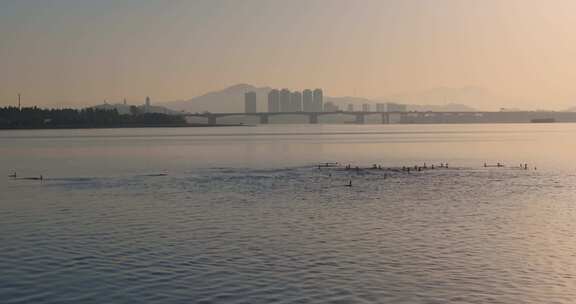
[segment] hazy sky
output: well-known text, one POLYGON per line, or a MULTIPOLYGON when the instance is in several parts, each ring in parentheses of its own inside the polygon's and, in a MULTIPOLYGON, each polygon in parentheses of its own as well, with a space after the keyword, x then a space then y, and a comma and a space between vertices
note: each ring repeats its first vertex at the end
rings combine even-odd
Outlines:
POLYGON ((42 105, 67 104, 95 104, 105 99, 118 100, 124 97, 133 102, 141 102, 147 94, 155 100, 183 99, 238 83, 294 88, 323 87, 329 96, 354 95, 376 97, 437 87, 478 86, 491 91, 495 99, 479 107, 514 106, 560 109, 576 104, 576 0, 235 0, 0 0, 0 105, 13 104, 19 91, 23 93, 25 102, 42 105))

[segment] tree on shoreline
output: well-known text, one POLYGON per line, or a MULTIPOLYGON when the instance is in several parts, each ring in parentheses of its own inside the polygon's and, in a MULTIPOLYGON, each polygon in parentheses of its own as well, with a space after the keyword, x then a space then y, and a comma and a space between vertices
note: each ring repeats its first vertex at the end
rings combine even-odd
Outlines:
POLYGON ((131 115, 120 115, 116 109, 110 110, 87 108, 81 110, 64 108, 65 109, 44 109, 36 107, 31 107, 19 109, 18 107, 4 107, 0 109, 0 128, 44 128, 65 127, 69 126, 76 127, 105 127, 138 125, 173 124, 185 124, 186 120, 182 116, 170 115, 158 113, 139 113, 139 111, 131 111, 131 115))

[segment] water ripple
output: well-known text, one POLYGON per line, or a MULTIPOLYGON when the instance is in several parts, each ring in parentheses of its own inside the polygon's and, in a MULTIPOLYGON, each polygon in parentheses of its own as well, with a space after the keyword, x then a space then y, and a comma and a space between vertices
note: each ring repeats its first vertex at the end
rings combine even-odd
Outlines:
POLYGON ((211 168, 177 173, 165 172, 113 177, 71 177, 45 180, 42 184, 13 180, 8 189, 25 195, 16 195, 1 205, 0 220, 0 302, 5 303, 414 303, 571 303, 576 296, 575 240, 576 212, 572 202, 576 176, 534 171, 458 168, 409 173, 396 170, 365 170, 361 172, 303 166, 271 169, 211 168), (354 187, 343 187, 352 178, 354 187))

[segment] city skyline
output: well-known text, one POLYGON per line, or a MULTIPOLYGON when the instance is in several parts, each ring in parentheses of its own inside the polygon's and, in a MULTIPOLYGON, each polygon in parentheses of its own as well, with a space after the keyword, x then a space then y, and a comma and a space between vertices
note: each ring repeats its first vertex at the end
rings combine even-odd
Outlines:
POLYGON ((363 2, 335 1, 329 5, 317 0, 280 3, 252 0, 239 2, 219 0, 171 3, 149 0, 137 1, 35 0, 5 2, 0 13, 0 35, 4 39, 0 49, 0 66, 4 67, 0 80, 0 106, 14 105, 17 93, 22 93, 23 103, 43 106, 88 105, 103 100, 141 100, 150 94, 160 101, 180 100, 241 82, 278 87, 323 87, 334 96, 362 96, 375 99, 402 93, 443 87, 458 88, 471 86, 485 89, 491 94, 472 106, 484 108, 506 107, 563 109, 576 105, 576 89, 573 85, 573 53, 576 43, 570 31, 576 24, 570 13, 576 8, 576 3, 560 0, 544 6, 540 1, 496 0, 462 2, 450 0, 367 1, 363 2))
MULTIPOLYGON (((267 112, 320 112, 324 111, 324 101, 323 90, 319 88, 314 89, 313 91, 310 89, 306 89, 302 91, 292 91, 286 88, 280 89, 271 89, 267 95, 267 112)), ((245 94, 246 98, 250 93, 254 98, 254 102, 256 102, 256 92, 251 91, 245 94)), ((250 113, 247 110, 246 113, 250 113)))
MULTIPOLYGON (((370 99, 362 97, 348 96, 328 96, 324 99, 322 90, 320 89, 323 101, 317 105, 313 101, 314 96, 312 90, 273 89, 268 87, 256 87, 245 84, 239 84, 217 91, 211 92, 185 100, 171 101, 155 100, 155 112, 159 113, 208 112, 244 112, 248 113, 261 112, 268 112, 270 105, 268 98, 269 92, 276 90, 278 95, 277 108, 273 112, 321 112, 326 111, 326 105, 334 111, 351 111, 350 108, 361 110, 367 103, 369 112, 383 112, 390 111, 394 112, 411 111, 426 112, 430 111, 443 112, 472 112, 481 111, 516 112, 529 111, 544 112, 548 111, 569 112, 576 112, 576 107, 565 108, 559 110, 541 107, 533 109, 527 108, 513 108, 501 107, 492 109, 476 108, 473 104, 469 106, 465 103, 458 103, 459 98, 447 97, 440 102, 432 103, 423 102, 418 104, 418 99, 413 102, 396 98, 388 98, 370 99), (285 91, 284 104, 281 104, 280 95, 281 91, 285 91), (250 105, 247 104, 246 94, 250 95, 250 105), (207 107, 198 108, 202 103, 207 107), (227 96, 221 97, 222 92, 227 96), (219 109, 212 109, 215 105, 219 109)), ((28 108, 32 107, 51 108, 68 108, 79 109, 91 107, 100 108, 110 108, 110 106, 119 106, 123 109, 127 105, 141 105, 146 108, 147 99, 151 96, 147 96, 142 100, 129 100, 125 98, 114 100, 106 99, 89 104, 75 105, 71 106, 61 105, 53 107, 27 103, 27 99, 21 100, 22 94, 17 94, 17 100, 7 107, 17 107, 28 108)))

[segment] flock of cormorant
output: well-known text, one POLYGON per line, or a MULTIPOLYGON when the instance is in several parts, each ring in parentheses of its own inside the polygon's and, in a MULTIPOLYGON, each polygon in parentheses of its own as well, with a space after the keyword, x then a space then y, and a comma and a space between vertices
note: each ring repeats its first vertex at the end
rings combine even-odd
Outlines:
MULTIPOLYGON (((438 165, 423 163, 422 165, 395 167, 384 167, 375 163, 372 166, 363 168, 349 164, 344 166, 342 170, 354 172, 358 174, 365 170, 371 170, 412 173, 410 172, 421 172, 425 170, 444 169, 449 169, 450 167, 448 163, 443 162, 438 165)), ((17 180, 34 180, 43 182, 45 179, 43 175, 36 177, 19 177, 15 171, 7 177, 17 180)), ((317 165, 318 170, 322 170, 322 168, 342 168, 338 162, 325 162, 317 165)), ((485 168, 503 168, 507 166, 499 162, 495 164, 489 164, 485 162, 483 166, 485 168)), ((529 164, 525 163, 513 168, 518 168, 524 170, 529 170, 529 164)), ((151 174, 145 176, 167 176, 166 172, 158 174, 151 174)), ((348 183, 343 186, 352 187, 352 179, 349 179, 348 183)), ((533 166, 533 170, 537 170, 537 167, 533 166)), ((333 173, 329 173, 330 178, 333 173)))
MULTIPOLYGON (((443 169, 449 169, 450 167, 448 162, 441 162, 439 165, 423 163, 422 165, 407 166, 397 167, 384 167, 375 163, 371 166, 362 168, 358 166, 353 166, 350 164, 343 166, 343 170, 355 172, 359 175, 362 171, 369 170, 373 170, 410 173, 413 172, 421 172, 426 170, 443 169)), ((317 165, 318 170, 322 170, 322 168, 342 168, 338 162, 325 162, 317 165)), ((489 163, 484 163, 484 168, 505 168, 506 166, 499 162, 491 166, 489 163)), ((518 165, 520 167, 510 167, 513 168, 518 168, 524 170, 529 170, 529 165, 526 163, 518 165)), ((343 186, 347 187, 352 187, 352 179, 349 179, 348 183, 343 186)), ((332 173, 329 173, 329 177, 332 177, 332 173)), ((537 170, 537 167, 533 167, 534 170, 537 170)), ((384 175, 385 178, 388 175, 384 175)))

